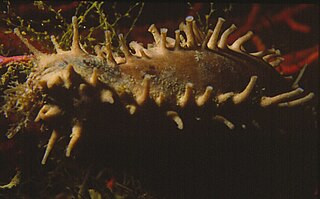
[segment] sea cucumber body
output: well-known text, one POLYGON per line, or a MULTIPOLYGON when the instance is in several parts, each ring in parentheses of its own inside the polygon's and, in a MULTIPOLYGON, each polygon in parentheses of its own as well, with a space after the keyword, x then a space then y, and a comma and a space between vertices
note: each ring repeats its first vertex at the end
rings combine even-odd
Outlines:
POLYGON ((169 99, 177 96, 183 94, 186 85, 189 81, 194 85, 194 89, 197 95, 202 94, 207 86, 212 86, 215 94, 217 95, 229 92, 239 92, 243 90, 248 83, 250 77, 255 75, 259 78, 260 89, 264 88, 267 95, 272 95, 290 90, 288 83, 269 65, 260 61, 239 53, 233 54, 228 54, 229 52, 202 50, 182 50, 178 51, 169 51, 163 54, 156 55, 149 59, 137 59, 128 63, 120 65, 120 70, 122 74, 128 75, 134 79, 137 83, 132 88, 140 85, 145 74, 152 75, 152 82, 151 93, 155 93, 163 92, 168 95, 169 99))
POLYGON ((184 94, 185 86, 189 82, 194 85, 194 92, 195 96, 200 95, 204 92, 207 86, 213 86, 213 94, 217 95, 229 92, 241 92, 248 83, 250 77, 256 75, 258 79, 257 85, 260 85, 256 90, 263 90, 262 95, 275 95, 290 90, 289 84, 268 64, 249 55, 219 50, 217 51, 210 51, 205 49, 195 50, 169 50, 164 53, 154 53, 158 49, 148 51, 154 52, 152 58, 146 58, 132 57, 128 62, 110 66, 104 61, 95 56, 86 54, 75 56, 71 53, 62 56, 50 55, 48 56, 57 56, 50 62, 45 61, 45 66, 39 66, 41 71, 35 72, 35 76, 39 79, 44 79, 52 74, 64 69, 69 63, 73 66, 75 71, 85 79, 89 79, 94 68, 98 69, 101 82, 114 89, 120 96, 123 91, 131 93, 135 96, 142 90, 142 83, 145 76, 149 75, 151 78, 150 97, 154 99, 161 93, 165 95, 165 100, 174 110, 178 97, 184 94))
MULTIPOLYGON (((123 55, 111 51, 111 33, 106 30, 106 43, 104 47, 96 46, 95 50, 97 55, 91 55, 81 48, 79 41, 77 18, 73 17, 74 34, 71 50, 65 51, 60 48, 53 37, 53 40, 57 53, 48 54, 41 53, 28 43, 18 30, 14 31, 35 54, 33 71, 24 85, 29 92, 39 92, 44 99, 36 109, 38 113, 33 121, 46 124, 53 131, 42 163, 46 162, 48 155, 57 139, 66 132, 71 131, 71 139, 67 148, 66 156, 70 156, 71 151, 82 135, 89 117, 95 117, 93 111, 98 110, 107 113, 110 106, 128 110, 129 115, 133 115, 137 112, 162 112, 176 123, 179 129, 183 129, 183 118, 198 118, 198 115, 191 115, 195 112, 182 111, 191 106, 200 111, 209 110, 206 117, 224 123, 229 129, 234 129, 235 125, 228 119, 228 112, 224 112, 224 116, 218 115, 219 111, 212 111, 221 107, 232 110, 244 104, 246 108, 259 111, 270 106, 289 107, 300 105, 312 99, 313 92, 301 97, 303 90, 296 85, 292 85, 274 69, 283 60, 279 56, 281 51, 270 49, 255 53, 249 53, 244 50, 243 44, 253 36, 251 31, 239 38, 231 45, 227 46, 227 38, 235 29, 234 24, 220 35, 221 27, 224 20, 219 18, 215 29, 207 31, 207 36, 197 28, 196 24, 192 17, 186 17, 186 24, 180 24, 180 31, 176 31, 176 39, 166 37, 167 29, 161 29, 161 35, 153 24, 148 30, 153 34, 155 41, 146 48, 136 42, 131 42, 128 47, 122 35, 119 35, 120 45, 123 55), (186 38, 179 34, 184 30, 186 38)), ((240 117, 247 114, 240 112, 240 117)))

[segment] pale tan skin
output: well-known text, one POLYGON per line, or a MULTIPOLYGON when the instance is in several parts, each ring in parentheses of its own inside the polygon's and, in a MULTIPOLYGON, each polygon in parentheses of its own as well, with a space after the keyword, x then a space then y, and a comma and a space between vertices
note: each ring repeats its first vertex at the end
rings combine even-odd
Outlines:
MULTIPOLYGON (((154 103, 160 108, 165 109, 165 115, 173 120, 179 129, 183 129, 183 122, 178 112, 188 106, 202 107, 206 106, 211 107, 222 106, 229 100, 235 107, 251 99, 254 91, 263 90, 265 95, 258 95, 260 101, 255 105, 263 107, 275 106, 284 107, 290 107, 303 104, 313 98, 313 92, 303 96, 303 90, 294 83, 295 90, 292 90, 286 82, 273 68, 283 60, 278 58, 279 52, 272 49, 250 54, 243 50, 243 44, 251 38, 253 33, 249 32, 235 41, 232 45, 228 46, 227 41, 228 36, 237 28, 233 25, 221 33, 224 20, 220 17, 214 30, 209 30, 206 34, 199 29, 192 17, 187 17, 186 24, 181 23, 179 29, 175 33, 175 39, 167 37, 167 29, 162 29, 158 31, 154 24, 148 29, 154 35, 155 43, 146 48, 136 42, 131 42, 128 47, 122 35, 119 35, 120 42, 124 57, 114 56, 111 50, 110 32, 106 31, 106 45, 101 48, 97 46, 95 50, 97 55, 91 55, 85 52, 79 45, 77 18, 73 18, 74 33, 73 42, 70 51, 63 51, 59 46, 54 37, 51 38, 58 54, 47 55, 40 52, 28 43, 16 29, 15 32, 36 56, 35 62, 37 66, 27 81, 31 88, 45 93, 49 90, 60 87, 77 92, 77 96, 84 102, 90 98, 86 93, 91 89, 100 102, 113 104, 118 100, 127 108, 129 115, 148 108, 145 104, 154 103), (182 37, 180 31, 185 31, 186 38, 182 37)), ((49 122, 63 115, 63 110, 55 104, 45 104, 39 111, 35 122, 49 122)), ((70 156, 72 150, 75 146, 83 133, 82 118, 76 115, 72 118, 71 139, 66 151, 66 156, 70 156)), ((61 133, 54 127, 42 163, 45 164, 49 154, 61 133)), ((213 115, 212 119, 222 122, 232 130, 235 126, 224 117, 219 115, 213 115)))

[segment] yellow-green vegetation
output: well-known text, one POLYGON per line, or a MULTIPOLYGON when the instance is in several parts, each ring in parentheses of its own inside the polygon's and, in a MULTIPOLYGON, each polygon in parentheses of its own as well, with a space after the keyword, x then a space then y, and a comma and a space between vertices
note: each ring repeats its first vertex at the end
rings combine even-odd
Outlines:
POLYGON ((12 87, 17 84, 19 83, 23 83, 28 75, 30 74, 31 70, 31 69, 33 65, 31 61, 26 62, 12 61, 5 65, 0 67, 0 76, 1 74, 0 81, 0 94, 3 94, 3 91, 10 87, 12 87))
POLYGON ((1 111, 6 117, 11 119, 10 123, 10 127, 5 135, 9 138, 12 138, 15 134, 22 130, 26 129, 35 116, 36 111, 43 100, 41 96, 32 90, 25 84, 21 84, 17 83, 15 86, 4 91, 4 98, 5 104, 1 107, 1 111))
MULTIPOLYGON (((210 2, 210 6, 209 13, 205 14, 204 15, 197 12, 194 8, 190 2, 188 2, 189 9, 193 11, 195 11, 195 15, 196 15, 195 19, 199 25, 199 27, 203 32, 207 32, 209 29, 210 28, 214 27, 214 24, 212 24, 212 19, 216 18, 218 16, 215 16, 217 8, 216 10, 215 6, 213 2, 210 2)), ((224 15, 228 15, 231 12, 232 8, 232 4, 228 4, 226 8, 225 6, 223 9, 224 15)))
POLYGON ((0 189, 11 189, 19 184, 20 182, 21 171, 17 171, 17 173, 15 175, 8 184, 1 186, 0 185, 0 189))
POLYGON ((31 61, 25 62, 13 61, 4 66, 0 68, 1 73, 0 82, 0 102, 1 106, 0 113, 4 114, 8 118, 14 118, 14 122, 10 124, 10 127, 7 132, 7 137, 10 138, 22 129, 28 125, 28 122, 32 113, 32 107, 36 105, 35 100, 35 94, 30 90, 26 89, 27 85, 23 84, 26 80, 27 76, 30 74, 33 64, 31 61))
POLYGON ((4 48, 4 44, 0 44, 0 56, 8 56, 10 52, 11 51, 4 48))
MULTIPOLYGON (((130 5, 127 11, 123 13, 117 12, 117 1, 109 5, 102 1, 80 1, 77 7, 76 7, 74 15, 78 17, 78 21, 81 34, 80 39, 83 46, 88 52, 92 52, 95 45, 100 44, 98 43, 104 44, 103 36, 98 39, 94 36, 102 33, 106 30, 112 31, 112 38, 119 33, 118 30, 118 23, 124 20, 127 22, 131 20, 129 31, 125 34, 125 38, 133 28, 143 9, 145 3, 137 3, 130 5)), ((27 20, 16 14, 10 2, 11 1, 5 1, 6 5, 6 10, 2 12, 7 14, 1 20, 5 22, 8 29, 5 33, 12 33, 13 28, 19 28, 21 34, 28 37, 32 41, 36 41, 42 44, 42 50, 53 51, 52 45, 50 39, 50 34, 54 34, 56 36, 57 40, 61 47, 66 49, 70 47, 72 36, 72 30, 71 17, 67 17, 63 16, 62 9, 56 10, 50 5, 43 1, 34 1, 34 5, 39 11, 47 13, 48 17, 38 21, 31 19, 27 20), (53 30, 54 32, 49 31, 47 30, 53 30)))

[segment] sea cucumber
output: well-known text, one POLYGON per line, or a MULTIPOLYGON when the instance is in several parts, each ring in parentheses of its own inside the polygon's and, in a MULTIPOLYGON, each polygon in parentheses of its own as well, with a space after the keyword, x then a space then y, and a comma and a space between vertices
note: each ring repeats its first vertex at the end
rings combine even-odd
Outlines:
POLYGON ((66 150, 66 156, 70 156, 73 149, 83 134, 88 117, 92 115, 92 106, 102 107, 101 112, 107 112, 108 107, 114 106, 122 110, 127 110, 128 115, 134 116, 137 112, 153 111, 162 113, 164 117, 168 117, 176 123, 178 129, 184 129, 183 118, 188 117, 198 118, 195 112, 209 112, 203 116, 222 122, 231 129, 235 128, 235 124, 228 119, 228 115, 220 115, 218 110, 228 107, 245 106, 255 109, 263 109, 271 107, 291 107, 303 104, 313 98, 314 93, 306 93, 296 84, 290 83, 274 69, 282 61, 279 50, 269 49, 254 53, 248 53, 243 46, 253 35, 251 30, 230 45, 226 42, 228 38, 236 29, 236 25, 232 25, 222 32, 223 18, 218 19, 215 28, 205 33, 200 30, 192 16, 188 16, 185 23, 180 23, 179 30, 175 30, 175 38, 167 37, 167 29, 161 27, 160 31, 152 24, 149 29, 154 38, 154 42, 146 47, 133 40, 128 47, 122 34, 118 35, 123 56, 111 51, 111 35, 110 31, 105 31, 106 46, 95 46, 96 55, 92 55, 86 52, 79 42, 77 17, 72 17, 73 29, 73 42, 70 50, 66 51, 59 46, 53 35, 51 38, 57 53, 51 54, 45 54, 34 47, 15 29, 17 35, 34 54, 32 71, 27 80, 23 85, 24 91, 22 98, 27 99, 22 105, 21 111, 32 110, 34 122, 43 124, 52 132, 42 161, 44 165, 50 153, 59 137, 71 132, 69 143, 66 150))

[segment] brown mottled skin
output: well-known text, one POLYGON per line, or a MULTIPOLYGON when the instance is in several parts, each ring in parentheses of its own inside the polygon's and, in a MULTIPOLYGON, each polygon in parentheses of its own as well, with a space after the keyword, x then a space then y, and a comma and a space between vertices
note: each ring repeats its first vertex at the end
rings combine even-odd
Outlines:
POLYGON ((207 86, 213 86, 215 94, 220 94, 228 92, 240 92, 247 84, 251 76, 257 75, 260 83, 260 89, 266 86, 266 94, 271 95, 285 90, 289 90, 289 86, 281 76, 270 66, 262 61, 237 53, 229 54, 231 53, 220 50, 216 51, 203 50, 189 50, 169 51, 163 54, 160 54, 150 59, 142 58, 143 59, 136 58, 128 63, 122 64, 119 66, 121 73, 132 76, 136 80, 137 84, 132 87, 139 86, 145 74, 153 75, 151 90, 155 93, 162 91, 169 96, 167 98, 172 98, 182 93, 184 89, 185 84, 189 82, 193 83, 197 94, 203 93, 207 86), (176 92, 171 92, 172 88, 176 88, 176 92))
POLYGON ((119 64, 115 66, 110 66, 105 62, 94 56, 86 54, 75 57, 71 54, 60 57, 47 64, 45 68, 56 73, 57 71, 53 70, 53 66, 63 69, 69 64, 73 65, 75 70, 85 79, 89 77, 92 73, 92 67, 98 67, 101 81, 107 83, 109 87, 113 88, 120 93, 124 90, 133 93, 133 96, 138 95, 142 87, 142 82, 145 75, 151 75, 151 86, 150 93, 153 98, 157 96, 162 91, 166 96, 165 101, 170 103, 174 110, 177 97, 183 94, 185 88, 185 84, 189 82, 194 84, 195 95, 201 95, 205 90, 206 86, 212 86, 216 96, 228 92, 241 92, 248 83, 251 76, 256 75, 258 76, 257 86, 256 91, 265 87, 264 95, 275 95, 290 90, 290 88, 286 80, 264 61, 249 55, 239 53, 228 50, 208 50, 200 48, 196 50, 181 49, 179 50, 171 50, 169 49, 165 52, 156 54, 157 49, 151 49, 153 52, 152 58, 141 58, 133 56, 125 63, 119 64))

